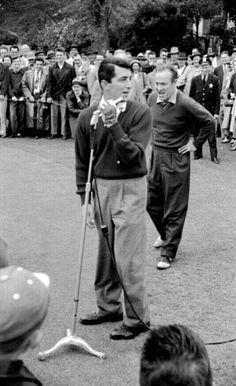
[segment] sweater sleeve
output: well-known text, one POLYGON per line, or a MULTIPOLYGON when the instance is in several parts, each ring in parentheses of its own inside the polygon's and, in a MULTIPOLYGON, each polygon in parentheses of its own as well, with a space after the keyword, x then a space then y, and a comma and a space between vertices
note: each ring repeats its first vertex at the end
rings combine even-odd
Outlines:
POLYGON ((191 120, 197 123, 200 128, 200 130, 199 134, 193 143, 196 148, 198 145, 202 145, 207 139, 209 135, 212 130, 215 130, 215 122, 213 117, 210 112, 198 103, 189 97, 186 101, 186 110, 188 115, 190 119, 191 120))
POLYGON ((134 113, 133 118, 130 120, 127 134, 123 129, 120 123, 118 122, 109 128, 108 127, 108 131, 112 139, 118 159, 125 165, 141 165, 144 154, 145 149, 150 139, 152 122, 151 113, 150 109, 144 105, 139 104, 134 113))

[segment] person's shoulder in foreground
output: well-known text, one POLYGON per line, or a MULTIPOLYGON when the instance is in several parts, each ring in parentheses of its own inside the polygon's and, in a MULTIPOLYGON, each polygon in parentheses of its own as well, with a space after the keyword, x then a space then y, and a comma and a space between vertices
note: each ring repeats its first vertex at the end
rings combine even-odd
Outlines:
POLYGON ((151 331, 148 336, 143 346, 142 350, 140 370, 140 386, 213 386, 212 373, 209 358, 204 344, 197 334, 185 326, 177 324, 162 326, 151 331))
POLYGON ((47 313, 49 301, 49 279, 48 275, 41 273, 33 273, 21 267, 12 266, 8 266, 0 269, 0 291, 1 295, 0 300, 0 385, 2 386, 19 384, 24 385, 33 384, 42 385, 40 381, 27 369, 20 358, 27 350, 35 348, 38 344, 41 337, 41 333, 40 329, 47 313))

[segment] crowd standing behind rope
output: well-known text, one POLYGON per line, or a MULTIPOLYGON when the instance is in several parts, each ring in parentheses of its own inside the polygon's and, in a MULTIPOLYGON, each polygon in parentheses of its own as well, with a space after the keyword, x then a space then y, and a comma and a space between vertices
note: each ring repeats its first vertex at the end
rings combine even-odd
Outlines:
MULTIPOLYGON (((37 139, 44 137, 51 139, 60 138, 65 140, 74 136, 75 122, 81 111, 89 105, 96 104, 101 98, 101 91, 97 76, 100 63, 104 58, 112 55, 125 58, 130 61, 132 73, 132 86, 129 99, 146 104, 150 92, 155 91, 155 74, 158 68, 164 64, 171 63, 178 73, 177 88, 191 97, 190 91, 196 81, 196 77, 204 82, 204 86, 201 90, 201 103, 204 107, 206 93, 207 98, 211 100, 212 82, 205 83, 202 63, 206 58, 210 65, 209 73, 217 77, 219 85, 219 91, 218 96, 214 95, 214 102, 219 108, 218 114, 214 114, 216 125, 216 136, 221 137, 222 143, 231 143, 231 150, 236 152, 236 101, 235 97, 236 89, 236 46, 230 54, 224 50, 219 57, 209 47, 206 54, 202 54, 198 49, 193 48, 191 54, 187 56, 184 52, 179 52, 178 47, 162 48, 158 55, 153 51, 149 50, 134 57, 127 51, 119 49, 114 52, 107 50, 106 54, 96 53, 86 55, 79 53, 76 43, 71 46, 67 54, 63 48, 50 49, 47 53, 41 51, 33 52, 28 45, 24 44, 21 49, 16 45, 9 47, 2 45, 0 49, 0 138, 29 136, 37 139)), ((198 153, 195 159, 201 158, 198 153)))

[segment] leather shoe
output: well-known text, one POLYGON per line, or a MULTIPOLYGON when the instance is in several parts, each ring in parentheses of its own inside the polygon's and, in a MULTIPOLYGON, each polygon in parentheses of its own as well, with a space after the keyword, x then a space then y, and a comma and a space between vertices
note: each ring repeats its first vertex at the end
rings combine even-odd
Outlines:
POLYGON ((54 134, 54 135, 49 136, 48 139, 53 139, 58 138, 58 136, 54 134))
POLYGON ((133 339, 140 334, 145 332, 149 329, 150 323, 151 322, 147 322, 146 325, 146 326, 141 324, 136 326, 131 327, 126 325, 127 324, 123 324, 114 330, 110 335, 110 339, 115 340, 126 340, 133 339))
POLYGON ((203 158, 202 156, 196 156, 195 154, 194 159, 195 160, 197 160, 203 158))
POLYGON ((103 315, 99 315, 99 314, 95 312, 95 313, 88 314, 84 317, 80 319, 80 323, 86 325, 94 325, 101 324, 107 322, 115 322, 123 320, 123 313, 112 313, 103 315))
POLYGON ((216 164, 220 164, 220 160, 219 162, 218 157, 217 159, 216 157, 212 159, 212 163, 213 162, 216 164))

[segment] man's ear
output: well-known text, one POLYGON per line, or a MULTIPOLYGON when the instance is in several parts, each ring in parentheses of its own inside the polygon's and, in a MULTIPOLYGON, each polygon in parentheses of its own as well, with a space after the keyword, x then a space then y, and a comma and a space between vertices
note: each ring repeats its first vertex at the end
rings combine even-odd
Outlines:
POLYGON ((101 79, 100 86, 102 89, 102 90, 106 89, 106 87, 110 84, 105 80, 103 79, 102 81, 101 79))

